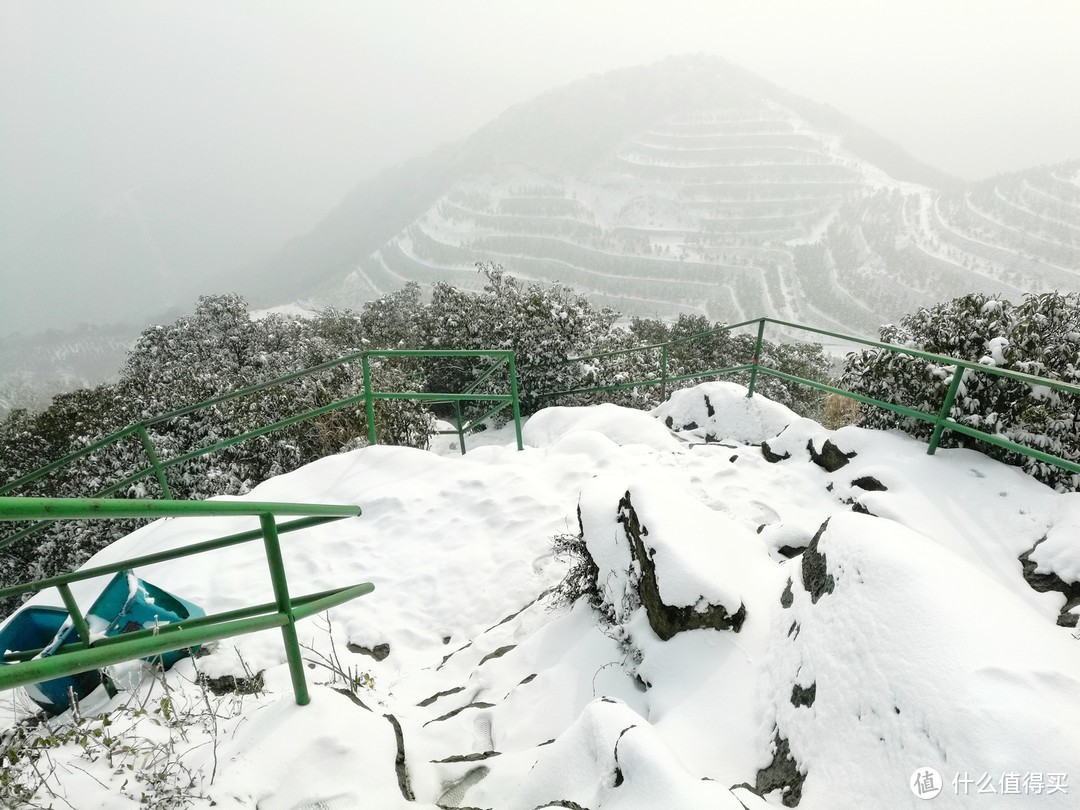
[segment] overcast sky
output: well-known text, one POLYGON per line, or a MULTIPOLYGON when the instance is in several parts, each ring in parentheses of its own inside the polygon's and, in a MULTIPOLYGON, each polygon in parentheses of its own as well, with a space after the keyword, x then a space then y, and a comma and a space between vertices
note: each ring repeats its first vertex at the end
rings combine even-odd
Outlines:
POLYGON ((223 0, 200 2, 0 0, 0 248, 69 207, 144 184, 214 177, 249 191, 286 236, 312 226, 358 179, 474 130, 513 104, 596 71, 652 62, 674 53, 703 52, 721 55, 797 93, 833 105, 937 167, 968 179, 1080 156, 1080 3, 1064 0, 822 0, 787 2, 716 0, 362 0, 325 1, 223 0))

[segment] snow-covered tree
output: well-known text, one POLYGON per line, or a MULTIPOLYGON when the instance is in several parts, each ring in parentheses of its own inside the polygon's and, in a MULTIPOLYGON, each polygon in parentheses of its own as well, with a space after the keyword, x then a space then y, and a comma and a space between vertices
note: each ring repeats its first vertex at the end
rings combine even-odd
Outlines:
MULTIPOLYGON (((899 324, 882 327, 879 338, 884 342, 1080 385, 1080 293, 1028 294, 1019 305, 981 294, 971 294, 904 317, 899 324)), ((1080 461, 1079 417, 1080 397, 990 374, 966 371, 949 417, 967 425, 1072 461, 1080 461)), ((956 367, 879 350, 870 350, 849 354, 843 377, 845 386, 858 393, 937 415, 956 367)), ((942 446, 971 446, 1005 462, 1021 466, 1036 478, 1060 490, 1080 490, 1080 477, 1058 467, 947 430, 942 439, 942 446)), ((897 427, 923 439, 930 437, 932 424, 876 408, 865 409, 861 424, 871 427, 897 427)))

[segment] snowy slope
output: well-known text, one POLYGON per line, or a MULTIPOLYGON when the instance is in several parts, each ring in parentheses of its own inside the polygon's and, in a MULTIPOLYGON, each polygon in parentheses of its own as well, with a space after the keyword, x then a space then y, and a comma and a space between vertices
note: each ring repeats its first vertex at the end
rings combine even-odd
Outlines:
MULTIPOLYGON (((447 438, 432 452, 378 446, 330 457, 256 487, 250 499, 361 504, 363 516, 283 537, 290 585, 295 594, 371 580, 374 593, 298 626, 313 663, 330 658, 372 677, 351 696, 335 692, 325 667, 309 669, 313 703, 295 706, 279 636, 270 631, 221 643, 211 655, 178 664, 165 679, 175 705, 205 706, 194 669, 211 676, 263 671, 266 691, 256 696, 214 698, 218 720, 194 724, 175 750, 195 776, 196 806, 276 810, 415 807, 758 808, 796 802, 803 808, 921 807, 912 780, 933 768, 944 782, 934 807, 1076 807, 1080 759, 1080 643, 1055 623, 1066 599, 1056 592, 1037 593, 1025 582, 1019 557, 1039 542, 1038 566, 1074 582, 1080 570, 1076 501, 969 450, 941 450, 934 458, 908 436, 846 428, 832 433, 757 396, 748 402, 735 387, 706 384, 653 416, 612 406, 541 410, 525 427, 526 450, 516 452, 506 429, 478 434, 463 458, 447 438), (561 604, 554 593, 568 566, 552 556, 552 537, 580 532, 597 565, 599 606, 561 604), (658 612, 689 622, 739 618, 735 627, 664 630, 658 612), (829 440, 851 459, 831 474, 812 461, 829 440), (700 428, 672 435, 660 420, 672 413, 700 428), (383 660, 350 649, 390 646, 383 660), (652 579, 662 604, 649 601, 643 583, 652 579), (772 464, 756 443, 766 439, 772 464)), ((140 571, 142 577, 215 611, 270 599, 268 575, 257 547, 237 547, 140 571)), ((67 800, 76 808, 138 807, 136 783, 69 745, 50 753, 67 800)), ((151 524, 100 553, 91 565, 249 528, 242 520, 175 519, 151 524)), ((105 709, 135 697, 154 706, 163 689, 133 666, 125 671, 136 692, 119 695, 105 709)), ((26 700, 4 695, 3 724, 10 725, 26 700)), ((140 732, 160 735, 163 729, 142 717, 140 732)))

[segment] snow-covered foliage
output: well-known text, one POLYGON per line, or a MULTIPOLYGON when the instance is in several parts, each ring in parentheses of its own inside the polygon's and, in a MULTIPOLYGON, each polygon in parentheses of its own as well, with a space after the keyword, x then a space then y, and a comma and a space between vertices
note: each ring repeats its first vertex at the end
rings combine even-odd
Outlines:
MULTIPOLYGON (((620 352, 610 356, 582 362, 577 366, 580 386, 615 385, 643 379, 658 379, 661 375, 661 352, 658 348, 628 353, 620 351, 629 348, 670 343, 667 353, 667 376, 671 378, 748 364, 754 360, 755 335, 749 333, 724 330, 704 317, 683 314, 674 322, 635 318, 626 330, 613 331, 593 352, 620 352)), ((784 344, 764 340, 758 360, 763 365, 812 380, 826 380, 829 376, 828 362, 819 344, 784 344)), ((805 415, 815 414, 820 409, 821 397, 808 387, 760 374, 756 382, 757 389, 773 400, 805 415)), ((659 386, 575 396, 574 404, 590 404, 601 401, 611 401, 626 406, 652 408, 659 404, 659 386)), ((668 383, 668 391, 696 385, 695 379, 668 383)), ((749 374, 742 372, 729 377, 740 383, 746 383, 749 374)))
MULTIPOLYGON (((1080 384, 1080 293, 1028 294, 1019 305, 976 293, 906 316, 899 324, 882 327, 880 338, 885 342, 1075 384, 1080 384)), ((972 371, 965 373, 949 416, 958 422, 1073 461, 1080 461, 1080 397, 1059 393, 1048 388, 972 371)), ((856 392, 937 415, 955 368, 884 351, 873 350, 849 354, 843 377, 845 385, 856 392)), ((1080 488, 1080 477, 1054 466, 946 431, 943 446, 974 446, 994 457, 1020 466, 1043 482, 1063 490, 1080 488)), ((864 409, 861 424, 874 427, 898 427, 922 439, 931 435, 931 424, 874 408, 864 409)))
MULTIPOLYGON (((465 293, 442 281, 434 286, 431 301, 419 318, 421 344, 426 348, 479 349, 508 349, 514 352, 518 370, 521 401, 524 412, 531 412, 538 406, 537 393, 569 388, 576 380, 571 368, 561 364, 569 357, 588 351, 609 333, 618 313, 594 307, 584 296, 561 284, 523 284, 497 265, 480 263, 476 267, 488 280, 481 294, 465 293)), ((428 366, 428 382, 436 390, 459 391, 483 372, 484 364, 473 361, 465 363, 434 360, 428 366)))

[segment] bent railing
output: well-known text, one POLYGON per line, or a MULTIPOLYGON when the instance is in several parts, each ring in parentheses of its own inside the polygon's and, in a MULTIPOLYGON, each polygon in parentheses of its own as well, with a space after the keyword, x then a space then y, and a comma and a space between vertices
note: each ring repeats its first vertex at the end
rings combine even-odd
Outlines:
POLYGON ((290 594, 278 536, 361 514, 359 506, 236 501, 113 500, 26 498, 0 498, 0 521, 38 519, 61 520, 79 519, 250 516, 258 518, 259 528, 185 546, 0 589, 0 598, 56 587, 80 640, 61 646, 50 656, 37 658, 43 648, 0 652, 6 665, 0 667, 0 689, 8 689, 211 642, 274 627, 280 627, 296 701, 302 706, 310 701, 295 622, 371 592, 375 586, 368 582, 295 597, 290 594), (71 583, 208 552, 261 539, 275 601, 99 639, 93 637, 70 588, 71 583), (299 517, 278 525, 276 516, 299 517))
POLYGON ((740 372, 748 372, 748 396, 753 396, 758 375, 763 374, 851 399, 933 425, 927 452, 934 455, 944 431, 953 431, 1018 454, 1080 474, 1080 463, 962 423, 949 417, 965 373, 987 374, 1080 397, 1080 386, 1060 381, 877 341, 767 317, 762 317, 688 336, 672 341, 572 358, 558 365, 582 364, 601 359, 643 352, 659 352, 659 365, 656 376, 609 385, 594 385, 539 394, 541 400, 649 386, 660 386, 661 400, 666 398, 668 386, 673 383, 728 375, 740 372), (918 358, 953 369, 941 406, 934 414, 872 397, 772 368, 760 362, 765 330, 768 324, 795 332, 799 331, 845 341, 892 353, 918 358), (752 352, 745 362, 721 368, 677 375, 668 375, 670 349, 678 345, 746 326, 757 326, 752 352))

